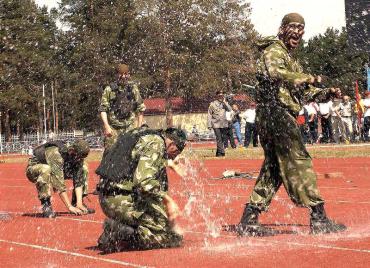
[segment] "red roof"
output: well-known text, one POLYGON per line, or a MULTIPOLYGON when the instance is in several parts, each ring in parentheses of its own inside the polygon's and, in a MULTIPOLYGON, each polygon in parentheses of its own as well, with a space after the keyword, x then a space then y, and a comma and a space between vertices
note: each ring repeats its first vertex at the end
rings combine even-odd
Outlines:
MULTIPOLYGON (((172 107, 172 112, 176 114, 177 113, 188 113, 203 112, 207 112, 209 104, 213 100, 207 96, 201 99, 197 98, 190 99, 192 100, 187 100, 181 97, 172 97, 170 99, 172 107)), ((149 99, 145 99, 144 102, 146 109, 145 114, 164 114, 166 109, 166 98, 151 98, 149 99)), ((244 94, 238 94, 233 97, 236 104, 238 104, 240 110, 246 109, 249 104, 253 101, 248 95, 244 94)))

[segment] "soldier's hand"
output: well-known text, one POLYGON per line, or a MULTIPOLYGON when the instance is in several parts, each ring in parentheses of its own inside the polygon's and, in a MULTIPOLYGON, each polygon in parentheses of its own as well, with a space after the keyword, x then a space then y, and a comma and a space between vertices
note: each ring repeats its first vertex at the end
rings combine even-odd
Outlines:
POLYGON ((113 132, 112 128, 108 125, 109 126, 105 126, 104 129, 104 135, 107 137, 111 137, 113 132))
POLYGON ((72 206, 71 205, 68 209, 70 212, 76 215, 82 215, 83 213, 79 208, 72 206))
POLYGON ((180 211, 178 206, 174 200, 170 197, 167 194, 164 198, 164 202, 166 207, 166 211, 168 216, 168 220, 171 222, 175 220, 180 214, 180 211))
POLYGON ((83 214, 87 214, 88 212, 87 208, 83 205, 78 205, 75 207, 82 211, 83 214))

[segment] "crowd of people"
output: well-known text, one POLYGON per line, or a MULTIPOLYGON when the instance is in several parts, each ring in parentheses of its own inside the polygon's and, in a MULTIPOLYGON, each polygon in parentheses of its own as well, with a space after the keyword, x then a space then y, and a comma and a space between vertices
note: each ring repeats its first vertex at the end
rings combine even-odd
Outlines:
MULTIPOLYGON (((344 231, 347 227, 328 218, 324 208, 324 200, 319 193, 310 155, 306 150, 304 137, 308 132, 312 141, 318 141, 317 126, 320 120, 327 141, 343 139, 349 141, 353 132, 353 110, 348 96, 342 97, 340 89, 315 87, 323 81, 321 77, 304 73, 301 66, 291 53, 298 45, 304 33, 305 22, 302 16, 296 13, 284 15, 277 37, 264 38, 259 45, 261 55, 257 65, 256 77, 258 81, 256 103, 252 103, 244 113, 240 112, 238 106, 220 91, 216 92, 216 98, 209 106, 207 126, 215 132, 217 144, 216 156, 224 156, 227 146, 236 147, 233 130, 236 134, 238 145, 248 147, 252 140, 253 147, 261 144, 265 157, 260 172, 237 227, 237 233, 241 236, 262 236, 271 234, 272 230, 260 224, 258 218, 261 213, 267 211, 273 198, 283 184, 292 202, 298 206, 308 208, 310 215, 310 233, 318 234, 344 231), (313 102, 301 107, 303 97, 318 100, 318 104, 313 102), (241 120, 245 120, 245 136, 243 141, 240 131, 241 120)), ((169 194, 166 168, 172 168, 182 176, 181 164, 176 157, 185 149, 187 137, 184 131, 176 128, 155 130, 142 123, 145 107, 137 84, 130 79, 129 66, 120 63, 116 68, 117 74, 116 82, 106 86, 103 92, 99 110, 105 137, 105 148, 102 159, 96 173, 100 179, 96 188, 101 208, 105 216, 103 231, 98 240, 98 247, 105 252, 111 252, 127 248, 146 249, 180 246, 183 238, 175 222, 180 210, 169 194)), ((87 194, 88 182, 88 168, 84 161, 90 152, 87 141, 77 141, 70 144, 52 140, 34 149, 26 171, 27 178, 35 184, 42 207, 42 216, 48 218, 56 217, 51 201, 52 190, 56 191, 69 211, 78 215, 96 212, 84 204, 83 199, 87 194), (67 194, 65 181, 68 177, 73 180, 73 197, 71 202, 67 194)), ((368 140, 370 108, 370 94, 367 93, 362 103, 364 108, 364 138, 368 140)))
POLYGON ((334 96, 333 96, 320 102, 312 101, 303 106, 297 118, 297 121, 300 127, 301 133, 305 143, 311 144, 318 143, 334 143, 336 144, 343 143, 347 144, 362 141, 369 141, 370 96, 370 92, 365 92, 364 99, 358 100, 360 101, 353 100, 347 95, 342 96, 342 92, 339 88, 334 96))
MULTIPOLYGON (((370 118, 370 92, 365 92, 364 98, 357 101, 352 99, 347 95, 342 95, 341 91, 338 87, 335 95, 330 95, 320 101, 313 100, 305 104, 299 112, 296 119, 305 144, 328 143, 338 144, 343 143, 348 144, 362 141, 369 142, 370 118)), ((240 111, 238 105, 233 101, 231 96, 227 96, 221 91, 217 91, 215 100, 211 102, 208 111, 208 128, 213 130, 215 134, 217 146, 216 155, 217 157, 225 155, 224 149, 230 144, 233 149, 240 145, 247 148, 252 141, 253 147, 258 147, 258 132, 256 126, 256 103, 251 102, 248 107, 244 112, 240 111), (244 127, 244 137, 242 134, 242 127, 244 127)))
POLYGON ((243 112, 240 111, 238 106, 235 102, 234 104, 231 96, 226 96, 223 91, 217 91, 215 100, 210 103, 208 111, 208 118, 207 125, 209 130, 213 129, 216 139, 217 146, 216 153, 216 157, 220 157, 225 156, 225 148, 228 148, 229 142, 232 148, 236 148, 238 146, 248 147, 252 140, 253 147, 258 147, 258 136, 255 123, 256 115, 256 105, 253 101, 247 110, 243 112), (244 138, 242 136, 241 126, 245 125, 244 138), (235 133, 237 143, 235 142, 234 133, 235 133))

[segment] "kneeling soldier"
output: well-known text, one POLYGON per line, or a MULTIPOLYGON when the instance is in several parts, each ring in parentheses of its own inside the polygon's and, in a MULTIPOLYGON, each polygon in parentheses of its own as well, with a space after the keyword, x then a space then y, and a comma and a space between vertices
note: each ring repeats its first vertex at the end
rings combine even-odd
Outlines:
POLYGON ((124 248, 142 249, 172 247, 181 246, 182 236, 174 230, 174 220, 178 214, 178 206, 167 193, 168 187, 166 172, 167 159, 173 159, 183 151, 186 141, 186 135, 181 129, 170 128, 166 130, 136 129, 119 136, 116 143, 112 147, 103 157, 102 161, 96 172, 101 178, 98 186, 100 198, 100 204, 104 213, 108 218, 104 224, 104 231, 98 241, 99 248, 106 252, 118 251, 124 248))
POLYGON ((33 155, 30 159, 26 171, 26 175, 29 180, 37 186, 38 196, 42 205, 43 217, 52 218, 56 216, 51 205, 51 189, 59 193, 61 199, 69 211, 77 215, 96 212, 94 210, 86 207, 83 203, 83 196, 87 194, 87 178, 88 176, 87 167, 84 163, 84 158, 86 158, 90 150, 87 142, 83 140, 79 140, 70 145, 62 141, 51 141, 37 147, 33 150, 33 155), (74 187, 73 198, 71 203, 66 192, 65 179, 72 178, 74 187))

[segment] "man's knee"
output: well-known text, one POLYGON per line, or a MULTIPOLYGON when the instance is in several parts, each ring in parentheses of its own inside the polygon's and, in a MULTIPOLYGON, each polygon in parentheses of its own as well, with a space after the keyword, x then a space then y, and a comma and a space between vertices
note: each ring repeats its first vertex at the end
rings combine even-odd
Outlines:
POLYGON ((27 178, 33 183, 44 184, 49 183, 50 180, 51 170, 50 166, 45 164, 40 164, 30 167, 28 167, 26 173, 27 178))

